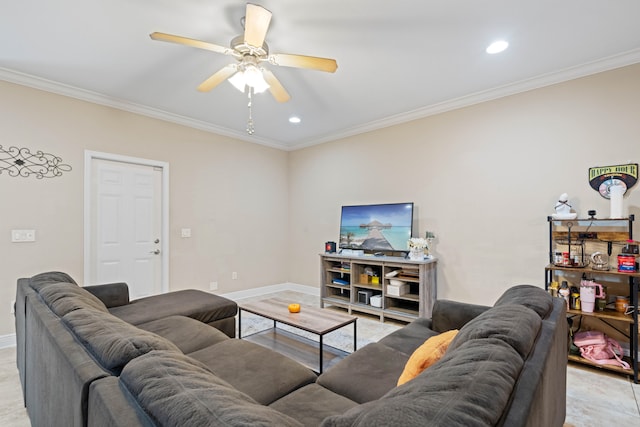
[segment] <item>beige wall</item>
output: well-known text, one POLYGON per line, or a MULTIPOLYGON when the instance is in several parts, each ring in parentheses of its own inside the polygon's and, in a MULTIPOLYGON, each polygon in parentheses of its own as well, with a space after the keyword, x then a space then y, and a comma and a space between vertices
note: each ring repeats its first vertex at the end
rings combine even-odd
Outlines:
MULTIPOLYGON (((319 286, 319 254, 325 241, 338 238, 340 207, 345 204, 414 201, 419 234, 432 229, 437 235, 439 297, 489 304, 509 285, 526 282, 542 286, 548 250, 546 221, 559 194, 567 191, 576 210, 584 216, 587 209, 596 209, 601 217, 608 214, 608 203, 587 185, 588 167, 640 161, 640 65, 635 65, 333 142, 288 153, 0 81, 0 144, 56 153, 75 169, 56 179, 13 178, 0 174, 0 336, 14 332, 8 304, 15 298, 15 279, 48 270, 63 270, 82 280, 82 221, 83 155, 85 149, 170 162, 171 178, 171 290, 190 287, 206 289, 210 281, 218 280, 221 293, 286 282, 319 286), (36 228, 37 243, 10 244, 11 228, 36 228), (192 239, 179 238, 181 227, 193 228, 192 239), (231 281, 231 271, 238 271, 238 281, 231 281)), ((625 207, 640 218, 640 184, 625 196, 625 207)))
MULTIPOLYGON (((319 284, 319 261, 316 254, 322 251, 324 241, 337 240, 341 205, 414 201, 420 236, 430 229, 438 236, 436 251, 439 258, 438 297, 489 304, 508 286, 519 283, 529 283, 544 286, 544 267, 548 261, 547 220, 560 193, 567 192, 573 205, 582 217, 588 209, 596 209, 600 217, 609 217, 609 203, 588 185, 588 167, 640 161, 640 64, 516 95, 365 134, 293 152, 290 159, 291 234, 291 282, 319 284)), ((640 183, 625 196, 625 207, 640 220, 640 187, 640 183)), ((640 229, 635 225, 636 238, 640 229)))
POLYGON ((170 289, 193 288, 207 290, 211 281, 219 281, 219 292, 230 292, 287 281, 289 264, 286 260, 288 208, 287 169, 288 153, 89 103, 0 81, 0 145, 6 148, 14 146, 49 152, 60 156, 73 170, 53 179, 11 177, 4 173, 0 177, 0 336, 13 333, 13 316, 9 314, 11 301, 15 299, 15 279, 51 270, 66 271, 81 284, 83 277, 83 196, 84 150, 91 150, 169 162, 170 168, 170 289), (16 228, 36 229, 37 241, 33 243, 10 243, 10 230, 16 228), (185 240, 179 236, 182 227, 191 227, 193 237, 185 240), (238 271, 238 280, 231 280, 231 271, 238 271))

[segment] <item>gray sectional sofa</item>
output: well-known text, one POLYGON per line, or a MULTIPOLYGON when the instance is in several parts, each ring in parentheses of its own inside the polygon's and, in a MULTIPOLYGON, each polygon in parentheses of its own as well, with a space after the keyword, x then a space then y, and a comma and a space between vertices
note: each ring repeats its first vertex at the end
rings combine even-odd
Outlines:
POLYGON ((26 298, 26 369, 27 407, 33 426, 320 426, 518 426, 562 426, 565 417, 567 345, 567 326, 563 301, 551 297, 540 288, 526 285, 512 287, 491 307, 441 300, 435 302, 432 319, 418 319, 388 336, 355 352, 319 376, 287 357, 250 342, 232 338, 194 318, 174 314, 134 325, 114 315, 91 293, 66 280, 51 281, 26 298), (396 388, 396 383, 410 355, 428 338, 451 329, 460 329, 443 358, 412 380, 396 388))
MULTIPOLYGON (((95 355, 89 354, 62 320, 64 314, 81 309, 85 312, 96 311, 104 314, 105 319, 119 322, 130 326, 133 335, 146 331, 165 337, 175 343, 186 352, 194 351, 222 339, 235 336, 235 317, 237 313, 237 304, 229 299, 196 290, 179 291, 130 301, 127 284, 121 283, 81 287, 65 272, 46 272, 30 278, 17 279, 15 311, 16 339, 17 343, 16 356, 25 405, 33 426, 47 425, 74 426, 86 425, 86 412, 89 383, 113 373, 95 361, 95 355)), ((143 354, 143 347, 138 354, 143 354)))

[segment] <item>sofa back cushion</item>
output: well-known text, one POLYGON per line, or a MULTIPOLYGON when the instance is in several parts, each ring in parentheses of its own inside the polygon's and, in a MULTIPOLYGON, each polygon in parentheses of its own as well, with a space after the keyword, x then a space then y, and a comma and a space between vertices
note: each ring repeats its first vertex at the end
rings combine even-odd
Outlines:
POLYGON ((541 327, 542 321, 538 315, 530 309, 521 305, 501 305, 490 309, 479 315, 464 326, 452 341, 447 351, 453 351, 464 343, 473 340, 497 339, 506 343, 516 350, 522 359, 526 359, 534 344, 541 327))
POLYGON ((550 294, 536 286, 523 284, 525 285, 517 285, 510 288, 498 299, 494 305, 494 307, 507 304, 517 304, 525 306, 533 310, 543 319, 547 317, 551 312, 553 308, 553 300, 550 294))
POLYGON ((454 425, 475 426, 491 426, 496 425, 509 405, 511 394, 527 358, 534 347, 542 325, 542 320, 533 310, 521 305, 502 305, 488 310, 468 322, 455 336, 443 357, 412 380, 390 391, 377 401, 364 404, 347 412, 341 416, 327 418, 322 426, 349 426, 398 425, 398 417, 402 417, 402 426, 423 426, 427 419, 430 426, 450 426, 454 425))
POLYGON ((75 284, 69 283, 56 283, 55 286, 50 286, 44 287, 39 290, 39 294, 43 300, 55 314, 61 317, 72 311, 83 308, 100 311, 104 313, 108 313, 108 309, 98 298, 75 284))
POLYGON ((62 319, 88 351, 103 367, 114 375, 118 375, 126 364, 130 361, 153 350, 168 350, 180 354, 180 350, 171 342, 155 334, 140 329, 121 320, 110 314, 88 309, 79 309, 67 313, 62 319))
POLYGON ((443 358, 414 379, 392 390, 378 400, 360 405, 340 415, 326 418, 321 425, 325 427, 336 427, 357 426, 362 427, 400 425, 404 427, 443 426, 495 426, 509 402, 511 392, 523 365, 522 359, 510 345, 496 338, 467 341, 454 351, 446 353, 443 358))
POLYGON ((72 277, 65 273, 61 272, 51 271, 53 272, 46 272, 38 274, 34 276, 29 279, 29 283, 30 287, 38 292, 43 288, 49 286, 53 284, 62 283, 71 283, 77 285, 76 281, 72 277))
POLYGON ((211 372, 203 365, 187 356, 160 351, 153 351, 132 361, 123 369, 120 380, 137 402, 154 421, 157 425, 194 426, 220 425, 229 426, 302 426, 299 422, 280 412, 259 404, 249 396, 237 390, 211 372))

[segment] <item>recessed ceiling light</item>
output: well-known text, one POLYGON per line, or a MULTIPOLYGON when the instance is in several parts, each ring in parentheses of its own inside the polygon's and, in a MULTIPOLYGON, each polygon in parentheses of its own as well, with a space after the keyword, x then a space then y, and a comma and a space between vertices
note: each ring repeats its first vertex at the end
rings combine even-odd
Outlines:
POLYGON ((507 41, 502 40, 498 40, 489 45, 486 49, 486 52, 490 54, 494 54, 499 53, 507 49, 508 45, 509 45, 507 41))
POLYGON ((293 116, 289 118, 289 122, 295 124, 302 122, 300 118, 296 116, 293 116))

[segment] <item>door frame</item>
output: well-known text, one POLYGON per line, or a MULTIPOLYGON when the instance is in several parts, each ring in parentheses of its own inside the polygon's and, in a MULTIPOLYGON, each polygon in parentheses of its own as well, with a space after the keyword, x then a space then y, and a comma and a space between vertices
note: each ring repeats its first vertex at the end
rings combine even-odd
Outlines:
POLYGON ((166 162, 107 153, 87 150, 85 150, 84 159, 84 285, 90 285, 91 259, 91 228, 92 164, 92 160, 105 160, 147 166, 161 169, 161 243, 160 247, 161 253, 161 292, 166 293, 169 289, 169 180, 169 163, 166 162))

